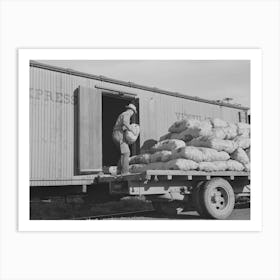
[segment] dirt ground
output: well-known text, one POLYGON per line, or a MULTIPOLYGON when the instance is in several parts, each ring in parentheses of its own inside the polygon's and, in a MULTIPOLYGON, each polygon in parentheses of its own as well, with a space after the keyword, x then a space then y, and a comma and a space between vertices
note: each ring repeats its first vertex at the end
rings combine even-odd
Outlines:
MULTIPOLYGON (((131 217, 113 218, 109 218, 116 220, 116 219, 121 220, 132 220, 130 219, 137 220, 164 220, 171 219, 161 214, 153 213, 149 213, 144 216, 131 217)), ((250 220, 250 208, 244 208, 242 209, 235 209, 227 220, 250 220)), ((188 212, 183 212, 176 216, 171 218, 175 220, 178 219, 191 220, 198 219, 202 219, 198 214, 196 211, 190 211, 188 212)))
MULTIPOLYGON (((55 198, 45 201, 34 201, 30 203, 30 219, 35 220, 46 220, 69 219, 80 217, 83 217, 99 215, 108 215, 116 213, 153 210, 151 202, 139 200, 140 199, 126 199, 119 201, 113 201, 101 203, 94 203, 89 201, 85 201, 80 197, 75 197, 75 201, 68 198, 67 202, 61 198, 55 198)), ((149 213, 141 214, 134 216, 135 215, 130 216, 126 215, 124 217, 108 218, 111 219, 133 219, 137 220, 152 219, 183 219, 187 220, 194 219, 201 219, 201 218, 196 211, 181 212, 178 216, 167 216, 164 214, 152 211, 149 213)), ((236 208, 228 219, 229 220, 250 220, 250 206, 245 204, 236 205, 236 208)))

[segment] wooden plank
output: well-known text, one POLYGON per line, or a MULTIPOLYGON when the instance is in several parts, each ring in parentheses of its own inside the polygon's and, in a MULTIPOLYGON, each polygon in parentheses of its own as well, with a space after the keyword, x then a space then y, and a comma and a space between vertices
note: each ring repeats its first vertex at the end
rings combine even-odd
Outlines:
POLYGON ((102 97, 101 92, 94 88, 88 88, 80 86, 78 96, 78 127, 79 135, 78 139, 79 145, 78 149, 79 149, 78 161, 79 161, 78 167, 80 173, 87 172, 91 170, 102 170, 102 97))
POLYGON ((208 172, 198 171, 192 171, 172 170, 148 170, 145 172, 147 176, 148 175, 152 176, 155 175, 164 175, 169 176, 167 175, 176 176, 209 176, 207 175, 216 176, 248 176, 251 174, 247 172, 227 171, 208 172))
POLYGON ((175 178, 173 177, 180 176, 186 176, 187 181, 188 180, 192 180, 194 176, 195 177, 206 177, 207 180, 210 180, 212 176, 217 177, 230 177, 232 176, 235 180, 235 177, 248 177, 250 180, 250 176, 249 173, 245 172, 234 172, 230 171, 216 172, 208 172, 192 171, 170 170, 147 170, 146 172, 140 173, 131 174, 123 176, 117 175, 119 176, 103 175, 99 176, 99 182, 102 182, 116 180, 128 180, 133 181, 145 179, 146 180, 151 180, 152 176, 154 176, 155 180, 157 178, 161 180, 159 181, 170 180, 170 181, 175 178))
POLYGON ((101 175, 97 176, 97 181, 101 183, 102 182, 122 181, 135 181, 139 180, 143 178, 143 174, 135 173, 136 174, 131 174, 123 176, 119 175, 115 176, 111 175, 101 175))

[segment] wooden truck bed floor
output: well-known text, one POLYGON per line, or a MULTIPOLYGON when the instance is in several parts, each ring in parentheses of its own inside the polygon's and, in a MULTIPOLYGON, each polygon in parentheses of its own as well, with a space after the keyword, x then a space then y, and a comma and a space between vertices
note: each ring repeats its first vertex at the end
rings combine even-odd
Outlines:
POLYGON ((201 177, 206 180, 210 180, 212 176, 213 177, 227 177, 233 180, 237 177, 243 177, 250 179, 250 172, 228 171, 207 172, 201 171, 192 171, 170 170, 148 170, 141 173, 132 173, 124 176, 120 175, 112 176, 114 175, 99 175, 97 178, 97 182, 104 183, 104 182, 121 181, 134 181, 151 180, 152 177, 156 179, 165 180, 172 180, 174 177, 187 180, 191 180, 195 177, 201 177))

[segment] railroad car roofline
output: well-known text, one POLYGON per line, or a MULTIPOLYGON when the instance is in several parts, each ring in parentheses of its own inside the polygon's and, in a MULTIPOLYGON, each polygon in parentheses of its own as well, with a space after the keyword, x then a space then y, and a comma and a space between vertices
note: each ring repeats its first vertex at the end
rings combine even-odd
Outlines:
POLYGON ((82 77, 109 83, 123 86, 138 89, 152 92, 156 93, 163 94, 175 97, 187 99, 195 101, 200 102, 226 107, 233 108, 241 110, 247 111, 251 108, 228 103, 215 101, 202 98, 194 96, 186 95, 181 93, 164 90, 155 87, 151 87, 138 84, 131 82, 127 82, 102 76, 95 75, 82 72, 71 69, 64 68, 50 65, 31 60, 30 63, 30 67, 35 67, 47 70, 68 74, 70 75, 82 77))

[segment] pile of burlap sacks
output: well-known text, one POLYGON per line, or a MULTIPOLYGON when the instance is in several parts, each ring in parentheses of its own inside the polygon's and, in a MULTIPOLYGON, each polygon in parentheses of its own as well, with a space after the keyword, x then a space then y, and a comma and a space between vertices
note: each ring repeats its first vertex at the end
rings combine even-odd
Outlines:
POLYGON ((246 123, 229 123, 218 118, 201 121, 193 119, 186 119, 176 122, 169 128, 168 133, 161 137, 158 142, 143 153, 130 158, 130 164, 129 171, 132 173, 140 173, 149 170, 194 170, 210 172, 215 171, 250 171, 250 125, 246 123))

